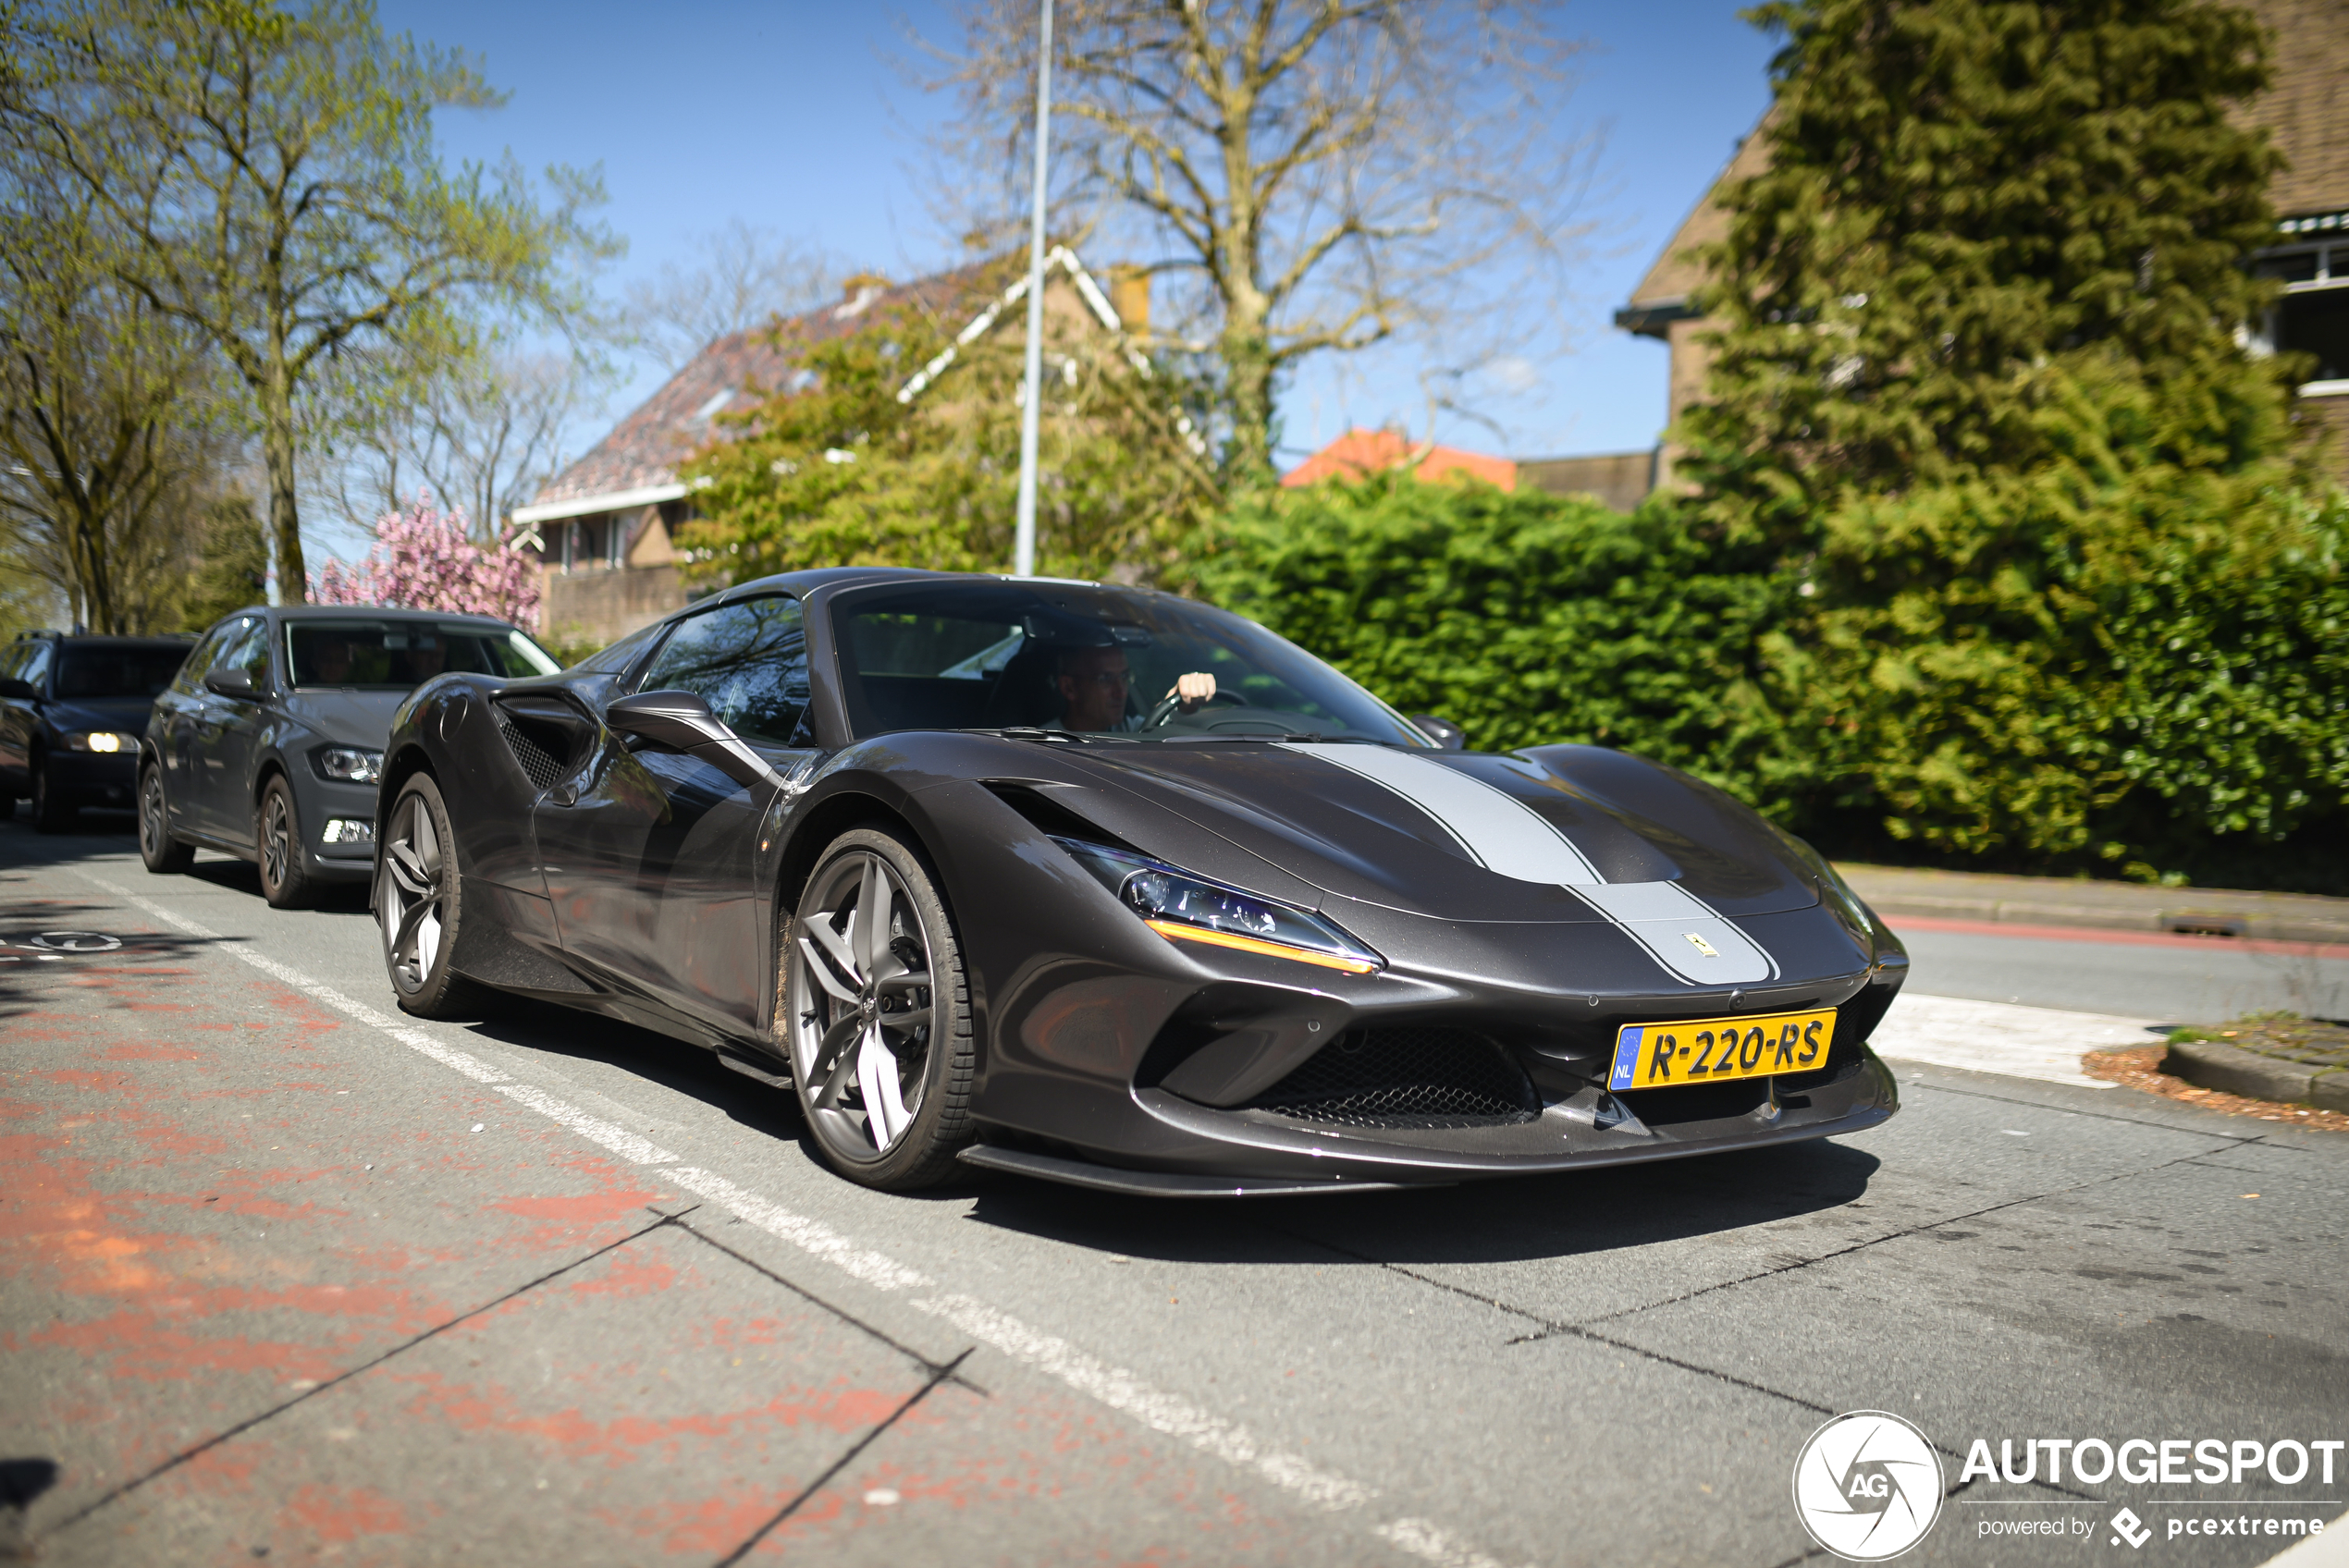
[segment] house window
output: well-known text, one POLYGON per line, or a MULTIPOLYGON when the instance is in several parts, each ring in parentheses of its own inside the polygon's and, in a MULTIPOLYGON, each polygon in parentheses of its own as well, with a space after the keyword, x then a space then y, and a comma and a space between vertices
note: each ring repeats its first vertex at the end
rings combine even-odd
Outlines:
POLYGON ((2317 362, 2302 391, 2318 394, 2349 393, 2349 241, 2264 252, 2254 263, 2258 276, 2282 283, 2285 291, 2269 317, 2260 346, 2272 351, 2309 355, 2317 362))

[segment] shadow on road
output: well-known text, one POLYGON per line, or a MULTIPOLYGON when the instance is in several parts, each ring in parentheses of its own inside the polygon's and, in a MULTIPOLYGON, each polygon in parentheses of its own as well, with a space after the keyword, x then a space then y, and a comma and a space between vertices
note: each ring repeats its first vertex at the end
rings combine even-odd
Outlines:
POLYGON ((487 1040, 549 1055, 604 1063, 704 1103, 748 1129, 783 1141, 803 1141, 806 1133, 793 1092, 759 1082, 728 1069, 711 1050, 619 1020, 561 1009, 546 1008, 510 998, 493 1004, 493 1011, 470 1027, 487 1040))

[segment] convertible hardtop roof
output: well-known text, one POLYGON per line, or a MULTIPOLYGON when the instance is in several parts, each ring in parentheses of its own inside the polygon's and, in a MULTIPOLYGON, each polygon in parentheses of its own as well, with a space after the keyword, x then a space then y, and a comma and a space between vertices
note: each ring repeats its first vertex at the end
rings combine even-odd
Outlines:
POLYGON ((1007 573, 945 572, 912 568, 876 566, 855 566, 806 570, 769 576, 736 585, 703 602, 712 603, 781 591, 802 596, 821 588, 864 583, 880 584, 898 582, 1036 582, 1082 586, 1146 594, 1162 594, 1162 589, 1085 580, 1038 577, 1019 578, 1007 573))

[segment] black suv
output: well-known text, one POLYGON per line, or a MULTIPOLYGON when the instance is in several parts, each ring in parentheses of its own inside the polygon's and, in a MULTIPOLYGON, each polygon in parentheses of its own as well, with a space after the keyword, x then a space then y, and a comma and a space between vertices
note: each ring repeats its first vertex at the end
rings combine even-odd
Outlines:
POLYGON ((299 907, 321 883, 366 880, 373 867, 376 785, 393 716, 416 687, 445 672, 469 672, 504 679, 555 673, 560 665, 518 627, 490 619, 432 610, 305 606, 253 606, 225 619, 208 631, 155 705, 138 746, 141 856, 151 872, 185 871, 198 845, 258 863, 264 896, 276 907, 299 907))
POLYGON ((134 800, 138 749, 154 701, 174 680, 191 643, 187 638, 124 638, 34 631, 0 646, 0 816, 12 815, 18 799, 31 797, 35 828, 43 833, 60 830, 85 803, 129 807, 134 800))

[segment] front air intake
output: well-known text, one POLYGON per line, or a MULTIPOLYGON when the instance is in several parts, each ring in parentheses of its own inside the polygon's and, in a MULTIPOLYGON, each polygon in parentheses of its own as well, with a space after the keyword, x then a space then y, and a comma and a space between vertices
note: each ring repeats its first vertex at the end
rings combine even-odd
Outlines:
POLYGON ((1445 1027, 1349 1030, 1245 1107, 1298 1120, 1331 1124, 1389 1129, 1449 1129, 1519 1124, 1538 1119, 1541 1102, 1523 1069, 1490 1038, 1468 1030, 1445 1027))

